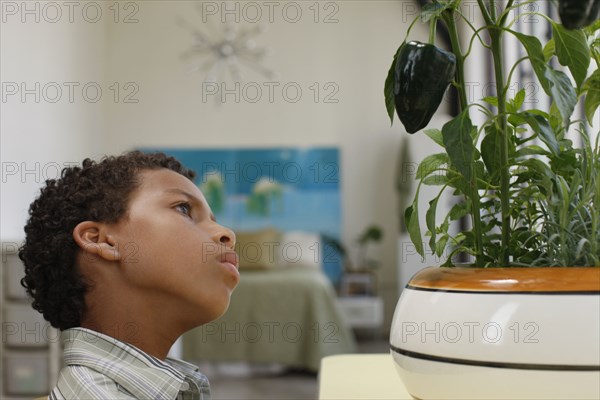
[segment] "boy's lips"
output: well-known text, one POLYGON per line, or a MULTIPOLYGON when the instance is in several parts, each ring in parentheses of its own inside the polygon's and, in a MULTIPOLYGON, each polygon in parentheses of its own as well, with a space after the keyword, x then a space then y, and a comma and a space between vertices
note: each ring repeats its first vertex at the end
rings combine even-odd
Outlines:
POLYGON ((237 253, 233 251, 228 251, 230 252, 225 252, 221 255, 220 260, 223 263, 229 263, 233 265, 236 269, 239 269, 239 257, 237 253))

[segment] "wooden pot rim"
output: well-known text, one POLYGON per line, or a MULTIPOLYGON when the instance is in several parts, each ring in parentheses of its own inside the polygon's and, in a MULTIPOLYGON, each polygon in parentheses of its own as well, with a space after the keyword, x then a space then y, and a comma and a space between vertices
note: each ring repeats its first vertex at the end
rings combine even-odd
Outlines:
POLYGON ((407 288, 418 290, 464 292, 503 293, 525 294, 529 293, 538 294, 546 293, 551 294, 600 294, 600 268, 596 267, 535 267, 527 268, 515 267, 501 268, 447 267, 429 267, 418 272, 408 283, 407 288))

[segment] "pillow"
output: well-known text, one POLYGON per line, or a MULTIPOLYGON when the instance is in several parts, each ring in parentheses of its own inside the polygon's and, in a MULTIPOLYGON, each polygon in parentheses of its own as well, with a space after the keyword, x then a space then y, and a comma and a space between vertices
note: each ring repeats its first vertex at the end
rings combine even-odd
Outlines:
POLYGON ((281 241, 281 232, 273 228, 266 228, 261 230, 242 232, 236 232, 236 244, 235 249, 239 256, 239 266, 240 270, 245 269, 266 269, 276 267, 279 262, 278 251, 281 241))
POLYGON ((312 233, 301 231, 290 231, 283 233, 280 248, 278 252, 282 265, 304 267, 321 268, 322 253, 323 249, 320 242, 320 235, 317 233, 312 233))

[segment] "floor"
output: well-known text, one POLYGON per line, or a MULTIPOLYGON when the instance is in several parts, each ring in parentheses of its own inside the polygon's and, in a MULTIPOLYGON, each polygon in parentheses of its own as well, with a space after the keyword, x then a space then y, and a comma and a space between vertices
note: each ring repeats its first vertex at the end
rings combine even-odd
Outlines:
MULTIPOLYGON (((303 371, 295 371, 276 366, 256 366, 249 367, 243 364, 227 364, 199 363, 202 372, 208 376, 211 384, 212 400, 236 400, 240 399, 251 400, 314 400, 318 398, 318 383, 316 374, 303 371)), ((360 353, 387 353, 389 349, 388 339, 376 339, 367 336, 363 338, 359 337, 358 345, 360 353)))

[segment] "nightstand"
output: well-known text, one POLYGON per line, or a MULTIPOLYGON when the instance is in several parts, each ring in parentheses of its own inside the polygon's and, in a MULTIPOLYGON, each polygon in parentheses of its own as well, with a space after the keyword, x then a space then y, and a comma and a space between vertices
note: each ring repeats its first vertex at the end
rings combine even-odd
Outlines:
POLYGON ((350 327, 355 328, 364 328, 380 330, 383 323, 383 301, 380 297, 374 296, 350 296, 346 297, 338 297, 338 305, 341 312, 350 327))
POLYGON ((61 352, 60 333, 44 320, 41 314, 34 310, 31 306, 31 302, 20 282, 24 272, 23 264, 16 253, 21 242, 16 241, 8 242, 3 240, 1 254, 2 260, 0 272, 0 321, 2 328, 2 340, 0 358, 0 398, 8 400, 27 399, 47 394, 55 384, 61 364, 61 352))

